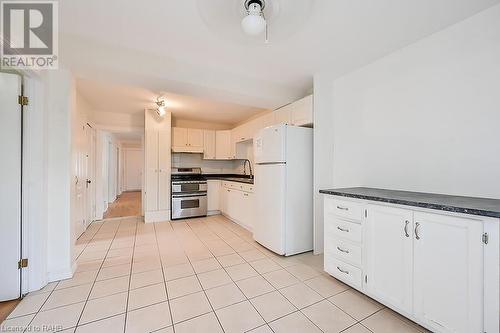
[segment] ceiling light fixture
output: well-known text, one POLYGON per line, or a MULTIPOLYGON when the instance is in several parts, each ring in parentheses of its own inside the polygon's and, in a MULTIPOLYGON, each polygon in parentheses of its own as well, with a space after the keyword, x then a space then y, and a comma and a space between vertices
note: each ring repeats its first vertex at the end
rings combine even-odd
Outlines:
POLYGON ((247 14, 243 19, 241 23, 242 28, 245 33, 252 36, 260 35, 261 33, 265 31, 265 39, 266 43, 268 42, 267 23, 264 15, 265 1, 263 0, 245 0, 244 4, 247 14))
POLYGON ((166 105, 165 100, 163 96, 159 96, 161 97, 158 97, 156 103, 158 107, 156 110, 158 115, 161 117, 165 116, 166 112, 166 105))

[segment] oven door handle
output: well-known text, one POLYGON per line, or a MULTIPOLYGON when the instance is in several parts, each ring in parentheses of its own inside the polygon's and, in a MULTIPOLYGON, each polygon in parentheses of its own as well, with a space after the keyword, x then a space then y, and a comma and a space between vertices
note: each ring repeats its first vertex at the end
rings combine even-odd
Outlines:
POLYGON ((205 193, 201 193, 199 194, 176 194, 172 195, 172 198, 183 198, 200 197, 204 197, 208 195, 205 193))

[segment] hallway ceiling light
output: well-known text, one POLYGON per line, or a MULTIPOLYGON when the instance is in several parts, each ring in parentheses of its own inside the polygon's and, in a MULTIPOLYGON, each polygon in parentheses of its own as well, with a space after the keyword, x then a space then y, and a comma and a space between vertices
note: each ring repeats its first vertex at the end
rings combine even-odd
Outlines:
POLYGON ((166 106, 164 97, 159 97, 156 102, 157 106, 158 106, 157 110, 156 110, 159 116, 161 117, 165 116, 166 112, 166 106))
POLYGON ((267 23, 264 15, 265 1, 263 0, 245 0, 244 4, 247 14, 243 19, 241 23, 242 28, 244 32, 248 35, 253 36, 259 35, 265 31, 266 33, 266 42, 268 41, 267 34, 267 23))

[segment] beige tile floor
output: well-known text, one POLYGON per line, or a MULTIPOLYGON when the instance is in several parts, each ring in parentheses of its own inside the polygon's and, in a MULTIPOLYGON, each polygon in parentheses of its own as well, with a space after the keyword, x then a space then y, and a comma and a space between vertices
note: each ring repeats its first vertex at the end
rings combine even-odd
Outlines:
POLYGON ((420 327, 322 272, 322 256, 314 256, 310 253, 287 258, 278 256, 253 241, 251 233, 221 216, 214 216, 171 223, 145 224, 137 218, 122 218, 93 223, 77 242, 77 271, 72 279, 52 283, 43 289, 27 295, 0 327, 0 331, 15 328, 17 332, 25 331, 114 333, 151 332, 199 333, 222 332, 266 332, 285 333, 298 332, 397 333, 426 331, 420 327))

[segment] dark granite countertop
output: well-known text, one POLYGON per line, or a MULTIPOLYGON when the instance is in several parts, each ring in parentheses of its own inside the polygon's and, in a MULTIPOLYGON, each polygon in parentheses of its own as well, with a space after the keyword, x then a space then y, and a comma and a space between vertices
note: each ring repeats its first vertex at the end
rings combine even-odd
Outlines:
POLYGON ((320 193, 331 195, 361 199, 403 205, 446 211, 460 213, 490 217, 500 218, 500 199, 479 198, 427 193, 380 189, 375 188, 355 187, 353 188, 345 188, 320 190, 320 193))
POLYGON ((230 174, 203 174, 208 180, 212 179, 229 181, 238 182, 248 184, 254 184, 254 179, 249 176, 250 175, 230 174))

